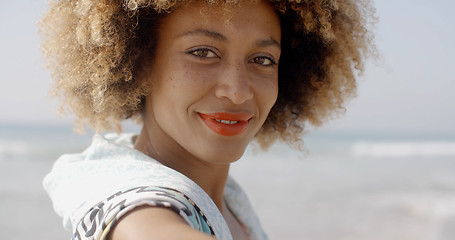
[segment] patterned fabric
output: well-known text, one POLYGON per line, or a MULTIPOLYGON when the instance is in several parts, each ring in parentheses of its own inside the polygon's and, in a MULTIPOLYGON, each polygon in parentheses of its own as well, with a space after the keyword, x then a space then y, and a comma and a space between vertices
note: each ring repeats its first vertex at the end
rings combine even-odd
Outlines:
POLYGON ((208 224, 205 216, 193 202, 186 196, 182 193, 172 189, 147 186, 149 187, 138 187, 118 192, 98 204, 89 211, 77 226, 72 238, 74 240, 93 239, 102 240, 107 239, 111 229, 121 217, 136 207, 147 205, 149 206, 169 208, 181 216, 192 228, 211 235, 215 235, 212 227, 208 224))
MULTIPOLYGON (((97 207, 108 196, 113 196, 120 191, 125 191, 142 186, 153 187, 160 187, 166 189, 174 189, 190 199, 207 218, 207 223, 212 229, 217 239, 222 240, 233 240, 228 227, 221 213, 208 195, 195 183, 184 175, 165 166, 141 152, 133 149, 133 134, 111 134, 104 136, 95 134, 92 145, 80 154, 69 154, 61 156, 54 165, 52 170, 45 178, 43 184, 53 202, 54 208, 58 215, 62 216, 64 225, 67 230, 76 232, 80 224, 84 223, 87 230, 91 230, 92 224, 84 221, 93 213, 92 220, 97 216, 105 216, 107 210, 97 210, 89 212, 97 207)), ((252 240, 263 240, 267 238, 245 194, 235 181, 229 177, 225 189, 224 199, 231 210, 247 229, 252 240)), ((110 220, 102 220, 107 228, 110 220)), ((114 219, 111 215, 107 215, 108 219, 114 219)), ((132 197, 131 201, 135 201, 132 197)))

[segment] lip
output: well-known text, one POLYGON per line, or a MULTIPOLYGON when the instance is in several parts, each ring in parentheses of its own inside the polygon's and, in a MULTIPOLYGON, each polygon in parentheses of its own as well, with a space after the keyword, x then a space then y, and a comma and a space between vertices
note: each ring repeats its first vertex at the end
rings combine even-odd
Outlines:
POLYGON ((197 113, 202 120, 207 126, 209 128, 216 133, 223 136, 233 136, 238 135, 244 132, 248 128, 249 121, 252 117, 252 115, 248 113, 239 113, 219 112, 214 113, 197 113), (224 123, 219 121, 224 121, 224 122, 228 121, 231 123, 224 123), (232 123, 233 120, 237 123, 232 123))

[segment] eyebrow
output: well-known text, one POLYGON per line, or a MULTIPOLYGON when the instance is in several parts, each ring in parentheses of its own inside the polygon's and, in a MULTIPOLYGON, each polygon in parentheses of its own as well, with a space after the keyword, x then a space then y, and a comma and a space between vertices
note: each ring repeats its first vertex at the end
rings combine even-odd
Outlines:
POLYGON ((188 31, 182 34, 181 37, 183 36, 194 35, 204 35, 215 40, 222 41, 224 42, 227 41, 227 38, 223 35, 217 32, 212 31, 205 29, 199 29, 201 28, 189 31, 188 31))
MULTIPOLYGON (((216 40, 224 42, 228 41, 227 37, 217 32, 206 29, 199 28, 194 30, 188 31, 180 35, 180 37, 192 35, 203 35, 213 39, 216 40)), ((271 39, 264 40, 260 40, 255 42, 255 46, 262 47, 275 46, 281 49, 281 45, 278 41, 271 37, 269 38, 271 39)))
POLYGON ((264 40, 260 40, 256 42, 256 44, 258 47, 262 47, 275 46, 281 49, 281 45, 278 41, 271 37, 269 38, 271 39, 264 40))

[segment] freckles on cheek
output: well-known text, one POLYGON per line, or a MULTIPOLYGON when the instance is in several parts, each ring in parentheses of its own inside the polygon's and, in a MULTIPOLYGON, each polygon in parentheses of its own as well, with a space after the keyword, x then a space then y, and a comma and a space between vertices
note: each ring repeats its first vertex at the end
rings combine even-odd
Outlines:
POLYGON ((201 66, 201 64, 194 63, 190 63, 186 62, 178 65, 174 70, 174 80, 176 85, 177 83, 179 87, 183 88, 187 91, 191 91, 195 93, 199 93, 203 92, 211 87, 210 83, 217 79, 213 72, 215 71, 213 67, 201 66))
POLYGON ((186 88, 195 89, 199 90, 205 86, 207 79, 206 80, 207 77, 197 71, 185 70, 182 79, 182 86, 183 84, 186 88))

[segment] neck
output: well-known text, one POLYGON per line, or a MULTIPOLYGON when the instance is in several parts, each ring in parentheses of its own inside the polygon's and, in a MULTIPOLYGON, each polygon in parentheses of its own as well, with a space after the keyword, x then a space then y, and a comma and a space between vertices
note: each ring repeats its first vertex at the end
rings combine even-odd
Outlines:
POLYGON ((224 188, 227 180, 230 164, 217 164, 208 162, 197 158, 168 138, 160 136, 159 131, 151 133, 145 125, 135 143, 135 149, 136 149, 153 158, 164 165, 177 171, 183 174, 192 180, 202 188, 212 199, 220 211, 222 212, 224 188))

